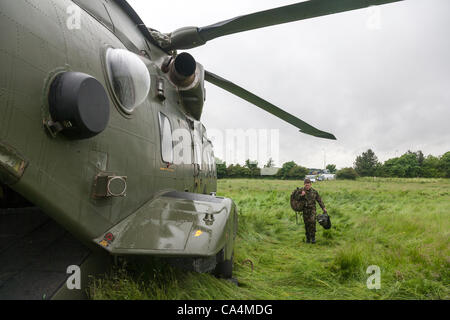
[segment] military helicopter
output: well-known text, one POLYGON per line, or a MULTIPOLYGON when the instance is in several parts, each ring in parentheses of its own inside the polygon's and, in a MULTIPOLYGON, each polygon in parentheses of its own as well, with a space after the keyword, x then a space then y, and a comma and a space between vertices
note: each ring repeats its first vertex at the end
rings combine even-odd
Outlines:
POLYGON ((249 102, 298 128, 303 133, 326 139, 336 139, 334 135, 314 127, 228 80, 208 71, 188 53, 179 51, 201 46, 216 38, 244 31, 399 1, 395 0, 312 0, 242 16, 204 27, 187 27, 165 34, 146 26, 130 5, 124 0, 0 0, 0 208, 0 299, 56 299, 84 296, 84 290, 70 290, 67 285, 69 265, 80 267, 81 287, 86 287, 88 276, 100 271, 110 263, 110 257, 147 256, 168 257, 197 272, 212 272, 224 278, 232 278, 233 250, 237 229, 237 208, 232 200, 217 196, 217 177, 212 144, 201 121, 205 97, 205 80, 249 102), (79 27, 69 20, 78 13, 79 27))

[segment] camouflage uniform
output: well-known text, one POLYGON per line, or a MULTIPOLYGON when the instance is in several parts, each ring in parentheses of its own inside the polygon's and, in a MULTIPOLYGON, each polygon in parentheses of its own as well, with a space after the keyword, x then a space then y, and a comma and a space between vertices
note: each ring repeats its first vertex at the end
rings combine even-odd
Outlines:
POLYGON ((325 206, 319 194, 315 189, 311 188, 308 191, 304 188, 300 188, 300 195, 303 190, 306 194, 304 196, 300 196, 300 200, 303 200, 305 203, 303 211, 303 218, 305 225, 306 234, 307 242, 315 242, 316 224, 316 200, 322 209, 322 210, 326 211, 325 206))

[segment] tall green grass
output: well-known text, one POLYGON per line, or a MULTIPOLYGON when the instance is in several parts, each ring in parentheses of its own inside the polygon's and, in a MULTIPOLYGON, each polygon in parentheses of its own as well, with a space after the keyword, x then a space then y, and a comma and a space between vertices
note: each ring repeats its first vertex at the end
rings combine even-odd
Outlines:
POLYGON ((234 275, 239 280, 239 288, 226 280, 217 279, 211 275, 190 273, 172 268, 159 259, 140 260, 115 267, 111 273, 94 281, 91 287, 92 299, 450 299, 450 181, 445 179, 381 179, 366 178, 356 181, 330 181, 316 183, 313 187, 320 192, 332 219, 333 228, 325 231, 318 225, 315 245, 305 244, 303 220, 299 217, 300 225, 296 225, 295 216, 289 205, 290 191, 303 183, 299 181, 256 180, 219 180, 219 195, 232 198, 239 207, 239 228, 235 251, 234 275), (371 264, 381 267, 381 290, 368 290, 366 283, 368 276, 365 271, 371 264), (253 261, 254 272, 248 260, 253 261))

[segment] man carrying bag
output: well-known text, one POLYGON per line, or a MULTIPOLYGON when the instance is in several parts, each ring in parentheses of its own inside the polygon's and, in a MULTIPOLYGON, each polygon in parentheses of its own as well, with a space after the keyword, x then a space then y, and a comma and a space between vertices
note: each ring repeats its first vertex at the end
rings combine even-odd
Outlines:
MULTIPOLYGON (((316 243, 315 237, 316 229, 316 202, 318 202, 324 213, 324 215, 327 215, 327 211, 323 202, 319 194, 316 190, 311 187, 311 182, 309 179, 305 179, 304 184, 304 188, 297 188, 291 195, 291 206, 294 211, 299 212, 303 211, 303 218, 305 225, 306 238, 306 242, 314 244, 316 243)), ((331 221, 330 224, 331 227, 331 221)))

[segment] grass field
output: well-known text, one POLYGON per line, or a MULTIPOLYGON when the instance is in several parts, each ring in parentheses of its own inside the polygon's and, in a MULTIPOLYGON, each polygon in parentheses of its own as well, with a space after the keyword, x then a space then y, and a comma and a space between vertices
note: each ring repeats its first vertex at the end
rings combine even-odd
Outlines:
POLYGON ((313 187, 319 191, 331 217, 333 226, 328 232, 318 225, 315 245, 306 244, 303 223, 296 225, 295 214, 289 207, 289 198, 291 191, 303 183, 299 181, 256 180, 219 180, 219 195, 233 198, 239 209, 239 228, 235 251, 235 276, 240 283, 238 287, 227 281, 215 278, 211 275, 188 273, 174 269, 157 260, 130 264, 116 268, 104 278, 95 280, 90 290, 94 299, 450 299, 450 179, 361 179, 357 181, 331 181, 315 183, 313 187), (368 277, 367 268, 375 264, 381 268, 381 290, 368 290, 366 283, 368 277), (255 264, 253 273, 249 263, 242 263, 249 258, 255 264))

